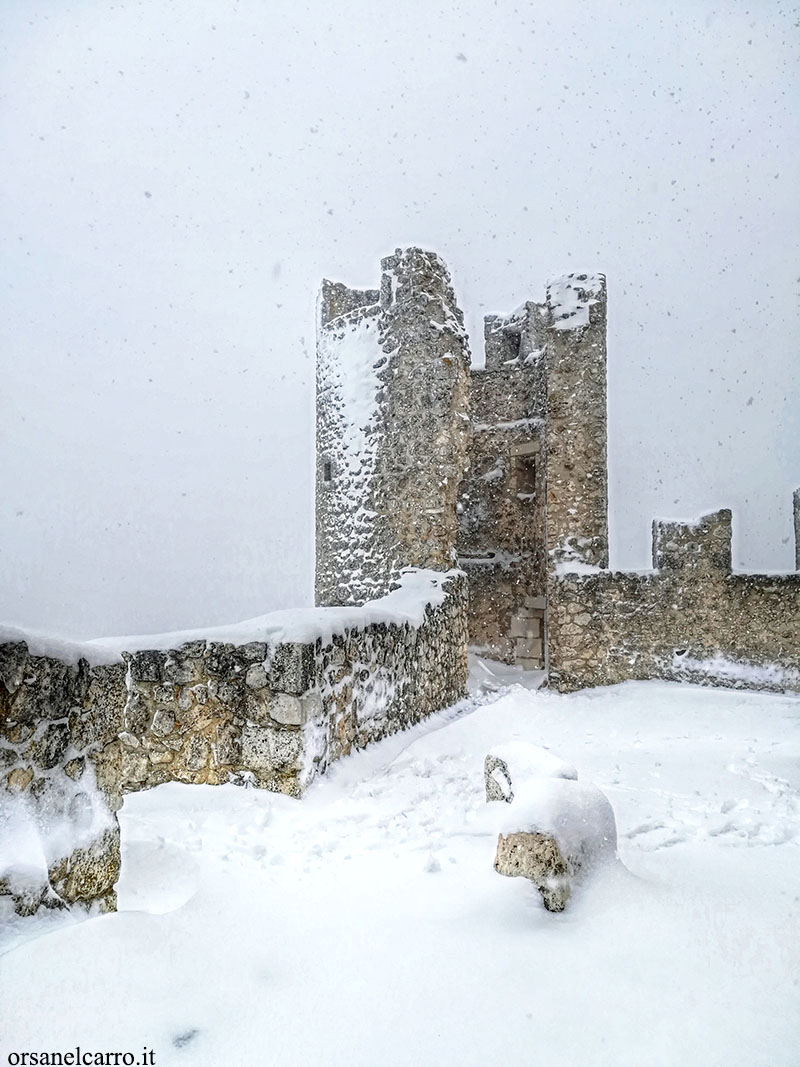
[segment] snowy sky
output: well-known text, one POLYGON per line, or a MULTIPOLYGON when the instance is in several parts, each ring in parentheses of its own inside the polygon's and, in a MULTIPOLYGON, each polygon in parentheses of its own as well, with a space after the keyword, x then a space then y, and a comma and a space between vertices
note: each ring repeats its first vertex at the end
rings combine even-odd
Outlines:
POLYGON ((603 270, 609 278, 612 565, 647 566, 651 517, 689 517, 718 506, 734 507, 736 565, 788 570, 793 564, 790 491, 800 484, 800 366, 798 336, 800 139, 797 12, 780 0, 714 3, 697 0, 564 0, 560 3, 407 0, 403 3, 185 0, 105 3, 5 0, 0 35, 0 85, 3 309, 0 332, 4 382, 0 434, 4 488, 0 510, 0 619, 78 637, 217 624, 311 601, 314 299, 321 276, 374 286, 380 257, 410 242, 434 249, 447 260, 479 354, 479 317, 542 296, 547 276, 565 270, 603 270))

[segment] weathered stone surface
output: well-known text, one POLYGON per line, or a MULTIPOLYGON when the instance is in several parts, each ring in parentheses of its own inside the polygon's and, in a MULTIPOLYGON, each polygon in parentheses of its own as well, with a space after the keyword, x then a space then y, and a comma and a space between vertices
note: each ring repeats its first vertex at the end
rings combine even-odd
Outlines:
POLYGON ((305 720, 304 704, 299 697, 294 696, 283 693, 278 693, 269 704, 269 714, 276 722, 286 725, 299 726, 303 724, 305 720))
POLYGON ((162 706, 157 708, 154 714, 151 728, 154 733, 159 736, 166 736, 171 733, 175 726, 176 720, 175 714, 171 709, 162 706))
POLYGON ((563 691, 633 679, 661 678, 727 686, 800 691, 800 575, 735 574, 730 571, 731 512, 722 510, 691 524, 654 522, 653 543, 655 570, 641 574, 605 571, 594 574, 553 574, 549 580, 549 646, 551 686, 563 691))
POLYGON ((570 877, 572 873, 556 841, 552 836, 536 832, 517 832, 506 835, 499 835, 494 867, 498 873, 508 876, 524 877, 532 881, 539 891, 546 909, 552 912, 564 911, 570 896, 570 877))
POLYGON ((136 735, 142 734, 147 727, 149 716, 148 704, 143 698, 143 694, 134 689, 129 693, 124 712, 124 721, 125 729, 129 734, 136 735))
POLYGON ((111 905, 114 901, 113 888, 119 876, 120 864, 119 830, 116 826, 110 828, 89 847, 78 849, 52 867, 49 873, 50 884, 63 901, 89 903, 102 898, 106 910, 113 910, 111 905))
POLYGON ((269 666, 269 675, 270 687, 275 691, 297 695, 305 692, 311 686, 315 660, 314 649, 311 645, 295 643, 284 643, 277 646, 273 651, 269 666))
POLYGON ((254 663, 248 668, 246 676, 246 685, 250 688, 257 691, 266 688, 268 680, 266 672, 262 663, 254 663))
POLYGON ((272 769, 272 752, 270 740, 272 732, 269 728, 249 722, 242 729, 241 743, 242 761, 245 767, 252 771, 268 771, 272 769))
POLYGON ((504 760, 499 757, 490 754, 485 757, 484 766, 484 779, 485 793, 487 802, 500 801, 511 803, 514 798, 511 776, 508 765, 504 760))
POLYGON ((207 765, 211 752, 211 747, 207 740, 197 733, 190 738, 184 762, 187 770, 194 772, 199 770, 207 765))
POLYGON ((23 642, 11 642, 0 646, 0 684, 5 691, 6 695, 14 695, 21 684, 23 679, 28 657, 27 645, 23 642))
POLYGON ((411 247, 383 260, 379 300, 369 306, 345 287, 324 282, 317 350, 317 550, 316 599, 318 604, 357 604, 386 594, 404 567, 429 567, 444 570, 453 565, 457 526, 456 505, 459 484, 465 468, 469 436, 469 351, 462 314, 456 302, 447 268, 437 255, 411 247), (354 408, 349 375, 357 375, 360 400, 354 408))
POLYGON ((66 723, 50 724, 32 741, 27 753, 29 758, 46 770, 56 767, 63 758, 70 740, 70 731, 66 723))
POLYGON ((7 781, 9 789, 16 792, 24 792, 30 784, 33 778, 33 770, 28 767, 26 768, 16 768, 9 773, 7 777, 7 781))
POLYGON ((165 654, 157 651, 139 651, 130 656, 129 668, 132 682, 144 682, 159 683, 164 681, 163 675, 165 660, 165 654))
POLYGON ((72 828, 75 842, 81 844, 46 873, 41 866, 41 851, 0 874, 0 894, 10 895, 18 914, 31 914, 41 907, 63 907, 78 902, 114 906, 113 885, 119 869, 118 831, 113 813, 119 806, 119 761, 109 754, 106 774, 97 776, 97 791, 87 761, 100 758, 109 742, 120 748, 114 739, 123 726, 123 710, 126 704, 124 663, 93 667, 84 659, 66 664, 46 656, 30 655, 24 642, 0 646, 0 766, 10 768, 0 776, 0 792, 25 793, 29 812, 46 849, 48 840, 64 844, 63 820, 72 828), (110 831, 86 845, 96 819, 106 815, 110 831))
POLYGON ((84 773, 86 764, 85 758, 80 757, 68 761, 64 767, 64 771, 67 776, 74 780, 79 780, 84 773))

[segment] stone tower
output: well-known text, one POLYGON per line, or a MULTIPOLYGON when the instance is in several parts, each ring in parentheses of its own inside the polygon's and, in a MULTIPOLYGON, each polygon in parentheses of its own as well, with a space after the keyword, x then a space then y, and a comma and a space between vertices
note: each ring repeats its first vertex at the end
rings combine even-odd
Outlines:
POLYGON ((507 316, 491 315, 484 322, 485 368, 474 368, 471 376, 473 432, 469 471, 464 480, 460 501, 459 563, 468 575, 470 591, 470 640, 473 647, 492 657, 537 668, 544 664, 543 628, 545 584, 545 498, 544 423, 546 392, 544 355, 546 308, 529 302, 507 316))
POLYGON ((460 499, 460 560, 470 582, 470 641, 485 654, 530 668, 546 668, 547 574, 558 566, 608 567, 606 436, 606 289, 603 275, 571 274, 549 282, 545 304, 527 302, 509 316, 489 316, 485 321, 485 368, 472 371, 473 438, 469 468, 460 499))
POLYGON ((319 302, 317 357, 316 596, 318 605, 359 604, 386 593, 404 567, 448 568, 456 564, 457 494, 466 465, 471 431, 469 412, 469 349, 461 312, 456 303, 447 268, 438 256, 412 247, 383 260, 380 290, 359 291, 324 281, 319 302))
POLYGON ((606 284, 604 275, 570 274, 552 281, 547 288, 547 321, 545 353, 546 394, 546 545, 551 564, 579 565, 608 568, 607 404, 606 284))

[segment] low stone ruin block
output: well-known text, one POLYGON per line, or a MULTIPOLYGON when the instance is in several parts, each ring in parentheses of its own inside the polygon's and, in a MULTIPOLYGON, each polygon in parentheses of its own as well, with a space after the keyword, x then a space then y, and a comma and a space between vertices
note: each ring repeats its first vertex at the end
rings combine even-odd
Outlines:
POLYGON ((577 782, 576 770, 545 749, 522 743, 500 747, 487 756, 483 767, 487 801, 503 801, 504 806, 495 805, 494 828, 499 831, 494 867, 499 874, 530 879, 539 891, 546 911, 563 911, 569 899, 573 883, 595 866, 615 858, 617 838, 614 814, 608 799, 597 787, 577 782), (512 766, 517 788, 512 782, 512 766))

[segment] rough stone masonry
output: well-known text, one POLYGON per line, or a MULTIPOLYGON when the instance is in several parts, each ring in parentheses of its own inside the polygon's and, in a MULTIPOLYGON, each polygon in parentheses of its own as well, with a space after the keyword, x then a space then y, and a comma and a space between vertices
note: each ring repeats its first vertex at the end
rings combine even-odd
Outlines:
MULTIPOLYGON (((691 522, 654 522, 652 570, 634 574, 609 571, 607 490, 606 281, 602 275, 575 272, 551 281, 543 301, 485 319, 485 367, 471 369, 468 340, 447 268, 436 254, 411 247, 383 260, 380 288, 360 290, 324 281, 318 305, 316 502, 316 595, 319 606, 289 627, 277 615, 213 632, 168 637, 145 650, 101 641, 77 646, 8 630, 0 633, 0 824, 0 892, 21 912, 78 902, 112 908, 120 858, 116 811, 125 792, 171 781, 211 784, 234 781, 297 795, 330 761, 457 701, 465 692, 467 643, 492 656, 548 672, 550 686, 565 691, 638 677, 800 691, 800 575, 737 574, 731 570, 731 513, 724 510, 691 522)), ((800 490, 793 498, 800 569, 800 490)))
POLYGON ((286 622, 283 613, 205 635, 165 635, 152 641, 160 647, 125 650, 118 641, 80 644, 52 641, 8 630, 0 634, 0 892, 20 914, 74 904, 113 909, 120 862, 118 811, 125 793, 169 782, 251 785, 297 796, 336 759, 457 702, 465 693, 467 666, 466 581, 458 571, 413 570, 399 576, 399 589, 366 607, 298 611, 286 622))

